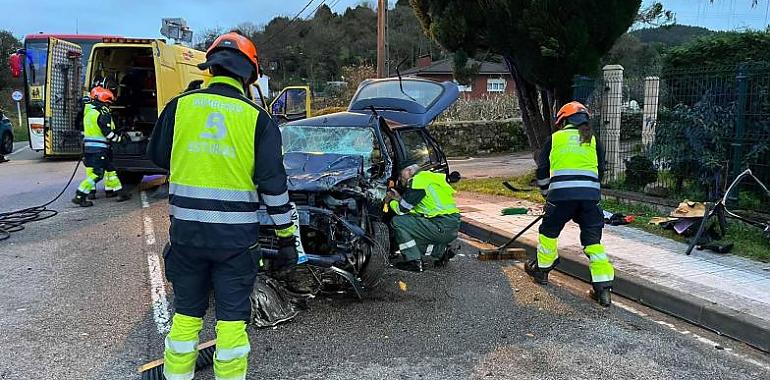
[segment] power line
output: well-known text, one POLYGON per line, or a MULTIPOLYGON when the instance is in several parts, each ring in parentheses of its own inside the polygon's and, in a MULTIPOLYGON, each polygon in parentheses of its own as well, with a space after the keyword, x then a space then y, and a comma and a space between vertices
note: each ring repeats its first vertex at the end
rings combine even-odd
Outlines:
POLYGON ((316 0, 310 0, 284 27, 278 32, 268 37, 268 39, 263 43, 266 44, 272 40, 277 36, 281 34, 285 31, 298 19, 299 19, 304 11, 316 0))

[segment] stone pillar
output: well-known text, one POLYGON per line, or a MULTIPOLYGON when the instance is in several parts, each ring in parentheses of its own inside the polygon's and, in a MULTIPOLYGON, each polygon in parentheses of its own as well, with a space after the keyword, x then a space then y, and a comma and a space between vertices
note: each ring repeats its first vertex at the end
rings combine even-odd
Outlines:
POLYGON ((658 113, 659 103, 660 81, 660 77, 646 77, 645 80, 643 117, 642 134, 642 142, 644 147, 647 148, 654 143, 658 113))
POLYGON ((601 124, 599 133, 601 142, 606 150, 607 170, 604 177, 608 180, 616 180, 623 169, 623 164, 621 160, 620 147, 621 107, 623 97, 622 91, 623 87, 623 76, 624 68, 619 65, 608 65, 603 68, 604 88, 604 93, 602 105, 601 124))

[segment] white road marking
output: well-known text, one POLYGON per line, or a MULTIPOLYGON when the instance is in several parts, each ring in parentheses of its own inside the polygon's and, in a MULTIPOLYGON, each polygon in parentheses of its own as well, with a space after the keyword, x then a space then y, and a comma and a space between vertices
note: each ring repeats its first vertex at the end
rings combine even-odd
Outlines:
POLYGON ((156 243, 156 239, 155 239, 153 223, 152 219, 148 215, 144 215, 144 228, 146 243, 148 246, 152 246, 156 243))
POLYGON ((29 146, 25 146, 20 149, 16 150, 13 152, 9 154, 6 155, 8 156, 12 156, 16 154, 20 153, 29 149, 29 146))
MULTIPOLYGON (((151 247, 156 244, 156 239, 154 233, 154 225, 152 219, 149 215, 144 215, 143 220, 146 245, 147 245, 147 255, 150 284, 150 288, 153 310, 153 315, 156 325, 157 330, 162 336, 170 331, 170 320, 171 320, 164 278, 161 267, 160 258, 151 247)), ((146 192, 142 191, 140 194, 142 208, 148 208, 149 204, 146 192)))
POLYGON ((149 203, 147 195, 145 191, 141 191, 140 193, 140 197, 142 206, 142 208, 147 208, 149 207, 149 203))
POLYGON ((750 363, 766 370, 770 370, 770 365, 761 362, 742 354, 736 352, 731 348, 723 346, 717 342, 708 338, 699 335, 693 332, 683 328, 678 328, 673 324, 669 322, 650 318, 647 314, 640 311, 622 302, 614 301, 613 305, 634 314, 650 319, 654 322, 682 335, 690 337, 696 341, 709 346, 713 348, 717 347, 721 347, 726 353, 744 361, 750 363))
POLYGON ((158 256, 154 254, 148 254, 147 258, 150 276, 151 286, 151 293, 153 308, 153 314, 157 330, 162 335, 168 334, 170 328, 170 315, 164 281, 161 272, 161 266, 158 256))

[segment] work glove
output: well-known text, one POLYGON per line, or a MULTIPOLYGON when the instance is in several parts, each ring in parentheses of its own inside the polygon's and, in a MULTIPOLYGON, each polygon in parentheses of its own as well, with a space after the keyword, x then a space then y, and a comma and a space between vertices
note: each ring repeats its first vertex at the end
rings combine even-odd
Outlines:
POLYGON ((288 273, 292 271, 296 266, 298 259, 295 236, 288 237, 278 237, 278 246, 279 248, 277 257, 273 258, 271 261, 271 269, 278 272, 288 273))

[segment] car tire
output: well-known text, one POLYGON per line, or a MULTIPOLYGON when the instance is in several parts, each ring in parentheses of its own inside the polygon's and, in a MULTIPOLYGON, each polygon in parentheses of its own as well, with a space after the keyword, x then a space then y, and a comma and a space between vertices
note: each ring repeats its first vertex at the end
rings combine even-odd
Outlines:
POLYGON ((132 185, 139 184, 142 180, 145 174, 140 173, 125 171, 118 171, 117 174, 122 184, 134 184, 132 185))
POLYGON ((11 133, 7 132, 3 134, 2 139, 0 139, 0 153, 3 154, 9 154, 13 152, 13 137, 11 133))
POLYGON ((371 223, 371 233, 375 244, 370 246, 368 259, 366 264, 360 274, 362 285, 367 289, 374 289, 381 285, 383 281, 383 275, 388 263, 387 257, 389 253, 390 242, 388 228, 384 223, 375 221, 371 223))

